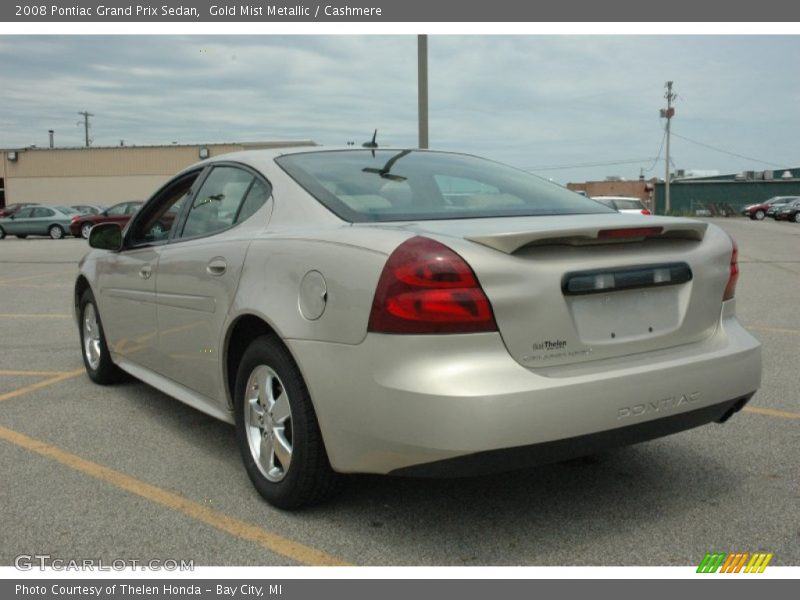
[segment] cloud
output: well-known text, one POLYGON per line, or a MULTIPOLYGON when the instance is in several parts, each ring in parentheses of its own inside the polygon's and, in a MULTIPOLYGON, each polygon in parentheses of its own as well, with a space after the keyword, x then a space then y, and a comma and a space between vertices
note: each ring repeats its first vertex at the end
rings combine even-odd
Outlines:
MULTIPOLYGON (((84 136, 77 111, 91 111, 93 145, 188 143, 308 138, 331 145, 365 141, 377 126, 380 141, 396 146, 417 145, 416 36, 191 36, 0 36, 0 147, 46 146, 48 129, 54 129, 58 145, 82 145, 84 136)), ((800 164, 796 141, 800 84, 792 74, 800 43, 794 36, 430 36, 429 43, 430 136, 433 146, 487 155, 525 168, 574 165, 656 157, 663 133, 658 111, 664 105, 663 84, 671 79, 679 96, 673 128, 683 135, 723 149, 788 166, 800 164)), ((673 140, 673 156, 678 167, 733 171, 763 167, 677 138, 673 140)), ((636 177, 647 161, 638 164, 542 171, 560 181, 600 178, 610 174, 636 177)), ((652 173, 663 174, 663 161, 652 173)))

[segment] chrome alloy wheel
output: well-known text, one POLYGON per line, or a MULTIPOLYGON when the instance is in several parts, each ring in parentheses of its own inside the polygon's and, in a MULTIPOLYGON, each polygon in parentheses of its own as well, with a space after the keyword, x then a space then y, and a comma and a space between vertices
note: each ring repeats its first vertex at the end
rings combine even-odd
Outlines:
POLYGON ((290 467, 293 449, 292 440, 292 415, 287 392, 276 372, 266 365, 259 365, 253 370, 248 379, 245 395, 244 419, 245 429, 249 444, 250 452, 259 470, 270 482, 278 482, 284 479, 290 467))
POLYGON ((83 339, 84 353, 87 363, 93 371, 99 368, 101 357, 101 342, 100 331, 97 319, 95 308, 93 303, 90 302, 85 305, 83 316, 83 339))

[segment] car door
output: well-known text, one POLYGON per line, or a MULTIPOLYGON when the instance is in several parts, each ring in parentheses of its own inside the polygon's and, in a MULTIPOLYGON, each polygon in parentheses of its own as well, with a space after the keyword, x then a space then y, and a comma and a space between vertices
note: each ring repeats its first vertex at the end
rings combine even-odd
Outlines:
POLYGON ((152 247, 125 249, 112 255, 99 264, 97 274, 97 302, 110 352, 137 365, 153 368, 158 364, 157 343, 154 269, 157 263, 158 255, 152 247))
POLYGON ((31 222, 33 213, 35 207, 24 207, 18 211, 4 224, 4 228, 8 234, 21 235, 27 235, 31 226, 31 222))
MULTIPOLYGON (((195 175, 188 180, 183 176, 169 182, 158 191, 147 204, 148 209, 139 222, 138 228, 132 228, 126 233, 123 249, 105 260, 97 274, 99 296, 98 301, 103 324, 110 350, 118 356, 136 365, 159 372, 161 360, 159 353, 156 308, 155 273, 158 261, 158 245, 166 242, 165 234, 156 238, 150 235, 151 225, 147 216, 172 209, 188 194, 195 175)), ((120 225, 127 222, 131 216, 128 212, 130 204, 138 211, 139 203, 120 203, 109 210, 109 216, 120 225)))
POLYGON ((179 230, 166 246, 161 247, 156 284, 160 352, 164 358, 162 365, 165 375, 207 397, 221 401, 224 397, 220 356, 222 342, 222 329, 237 288, 249 241, 233 227, 266 202, 271 192, 269 184, 250 170, 237 165, 223 164, 210 169, 183 215, 179 230))
POLYGON ((55 211, 49 208, 43 207, 38 207, 33 210, 28 233, 35 235, 48 235, 48 225, 52 222, 55 215, 55 211))

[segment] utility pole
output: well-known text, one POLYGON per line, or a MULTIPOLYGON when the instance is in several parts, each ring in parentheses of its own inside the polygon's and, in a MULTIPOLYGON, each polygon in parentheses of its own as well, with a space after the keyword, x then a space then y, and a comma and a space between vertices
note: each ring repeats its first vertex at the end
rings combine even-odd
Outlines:
POLYGON ((419 148, 427 149, 429 145, 428 134, 428 78, 427 35, 421 34, 418 37, 418 108, 419 130, 419 148))
POLYGON ((667 109, 661 109, 661 117, 667 119, 666 126, 666 134, 665 183, 665 213, 669 213, 671 207, 670 200, 670 133, 671 119, 674 115, 674 109, 671 104, 678 95, 672 92, 673 81, 667 81, 665 85, 666 89, 665 97, 667 100, 667 109))
POLYGON ((78 114, 84 117, 85 141, 85 146, 88 148, 90 144, 89 133, 90 124, 89 126, 89 118, 95 115, 86 111, 78 112, 78 114))

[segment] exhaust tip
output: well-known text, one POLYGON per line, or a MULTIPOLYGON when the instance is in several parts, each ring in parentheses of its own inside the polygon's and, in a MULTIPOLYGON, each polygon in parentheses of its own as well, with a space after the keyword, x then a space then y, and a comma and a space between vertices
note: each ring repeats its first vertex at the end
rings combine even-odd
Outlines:
POLYGON ((735 400, 732 405, 725 411, 721 417, 716 420, 717 423, 723 423, 730 419, 734 414, 738 412, 747 404, 754 394, 755 392, 735 400))

